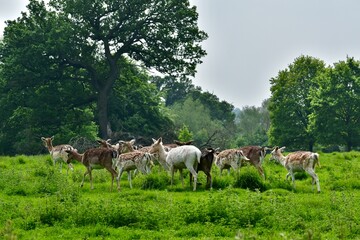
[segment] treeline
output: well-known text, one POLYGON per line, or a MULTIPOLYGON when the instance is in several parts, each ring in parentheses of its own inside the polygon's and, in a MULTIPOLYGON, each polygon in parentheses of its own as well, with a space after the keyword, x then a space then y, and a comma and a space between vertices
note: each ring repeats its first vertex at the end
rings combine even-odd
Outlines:
POLYGON ((200 43, 207 38, 207 34, 198 28, 196 8, 190 6, 188 1, 163 2, 145 1, 95 1, 90 4, 84 0, 74 2, 53 0, 47 5, 36 0, 29 0, 28 11, 12 22, 8 20, 0 46, 0 155, 27 154, 46 152, 39 139, 43 136, 55 136, 55 144, 70 143, 91 145, 98 138, 110 138, 114 141, 136 138, 138 144, 150 144, 153 138, 163 137, 164 142, 171 142, 175 139, 186 141, 192 139, 198 147, 211 146, 225 148, 247 145, 285 145, 291 149, 312 149, 316 144, 323 147, 346 146, 347 150, 359 146, 359 85, 359 62, 351 58, 327 67, 322 60, 302 55, 270 81, 272 96, 259 107, 247 106, 241 110, 192 84, 190 77, 195 75, 197 65, 206 54, 200 43), (155 70, 163 74, 163 78, 150 73, 155 70))
POLYGON ((316 146, 320 146, 324 150, 340 150, 340 147, 345 147, 345 150, 349 151, 360 145, 360 62, 351 57, 347 57, 346 60, 335 63, 331 66, 326 66, 322 60, 308 56, 300 56, 284 70, 279 71, 278 75, 271 79, 271 91, 272 95, 270 99, 269 108, 271 125, 268 134, 270 144, 277 145, 285 145, 294 149, 307 149, 311 150, 316 146))

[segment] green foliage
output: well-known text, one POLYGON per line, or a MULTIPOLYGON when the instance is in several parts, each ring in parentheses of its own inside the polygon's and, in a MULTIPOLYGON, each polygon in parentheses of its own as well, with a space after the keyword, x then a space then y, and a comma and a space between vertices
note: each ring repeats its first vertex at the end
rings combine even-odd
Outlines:
POLYGON ((174 104, 171 108, 171 112, 174 119, 175 127, 180 130, 185 124, 189 129, 189 131, 193 133, 195 144, 199 146, 207 145, 214 146, 218 146, 224 148, 229 145, 229 141, 226 139, 231 139, 236 131, 231 132, 230 129, 233 128, 229 125, 211 117, 211 110, 199 100, 195 100, 189 96, 184 102, 179 102, 174 104))
POLYGON ((329 67, 328 71, 318 77, 319 79, 319 88, 312 90, 312 101, 311 103, 313 110, 311 117, 312 124, 311 126, 316 132, 318 141, 322 144, 345 145, 349 152, 353 146, 359 146, 360 142, 360 131, 359 126, 360 120, 360 99, 359 95, 360 89, 360 62, 348 57, 345 61, 340 61, 334 64, 334 67, 329 67))
POLYGON ((190 92, 194 91, 195 87, 192 83, 190 79, 186 78, 180 78, 180 79, 173 77, 167 76, 163 77, 155 76, 151 78, 151 82, 155 84, 155 85, 158 90, 159 91, 163 93, 165 100, 165 106, 169 107, 177 102, 180 102, 185 100, 190 92))
POLYGON ((189 141, 193 139, 193 134, 189 131, 188 127, 184 124, 182 128, 179 130, 178 137, 179 141, 185 142, 189 141))
POLYGON ((323 61, 309 56, 301 56, 295 59, 294 63, 289 65, 287 69, 280 71, 277 77, 271 79, 271 90, 272 94, 269 107, 271 123, 269 131, 269 136, 270 144, 274 145, 285 146, 292 148, 308 149, 311 150, 315 142, 315 137, 313 132, 309 126, 309 117, 311 113, 311 103, 310 91, 318 87, 318 84, 316 80, 318 75, 325 71, 325 65, 323 61))
POLYGON ((112 137, 119 139, 128 138, 129 136, 140 136, 147 141, 147 145, 151 143, 151 139, 155 136, 164 136, 164 138, 174 139, 174 127, 166 108, 161 103, 161 94, 155 89, 154 85, 148 83, 149 77, 146 73, 133 65, 129 64, 126 64, 120 78, 114 83, 114 91, 110 98, 109 109, 109 116, 112 133, 112 137))
MULTIPOLYGON (((99 130, 101 137, 107 138, 109 121, 108 108, 109 99, 116 81, 124 82, 124 78, 129 77, 128 60, 134 60, 145 69, 153 68, 165 74, 193 76, 195 72, 196 66, 206 54, 199 43, 207 38, 207 34, 199 29, 197 25, 198 15, 195 8, 191 7, 188 1, 181 1, 156 3, 142 0, 136 1, 111 2, 103 0, 90 3, 86 0, 76 1, 61 1, 53 0, 46 6, 44 2, 31 0, 25 12, 17 19, 8 23, 1 46, 1 85, 0 110, 4 113, 0 118, 2 125, 0 131, 0 153, 12 154, 19 153, 35 154, 39 152, 40 147, 31 136, 54 135, 66 135, 58 128, 69 129, 71 133, 85 137, 89 135, 94 136, 94 130, 99 130), (13 144, 22 139, 31 143, 22 148, 23 142, 14 148, 13 144), (87 118, 90 110, 93 118, 87 118)), ((142 102, 128 108, 134 112, 122 119, 112 111, 113 123, 123 119, 125 123, 118 128, 122 130, 133 131, 141 126, 146 135, 160 133, 160 126, 166 129, 173 123, 159 111, 159 97, 151 94, 152 87, 147 85, 146 80, 140 84, 139 79, 133 77, 134 82, 124 87, 118 95, 125 96, 130 93, 135 95, 128 101, 113 103, 122 106, 136 98, 142 102), (131 121, 139 124, 131 125, 131 121)))
POLYGON ((162 190, 166 189, 170 181, 170 179, 169 175, 165 172, 163 171, 162 173, 158 172, 156 173, 152 173, 146 176, 141 177, 143 178, 141 182, 141 189, 148 190, 156 189, 158 190, 162 190))
POLYGON ((249 167, 241 169, 239 177, 236 180, 233 187, 237 187, 247 189, 254 191, 256 190, 259 191, 263 192, 263 191, 267 190, 267 187, 263 180, 256 169, 252 167, 251 166, 250 170, 249 167))
POLYGON ((257 107, 251 106, 253 107, 246 106, 236 112, 236 123, 239 130, 239 135, 236 140, 236 145, 239 146, 254 145, 258 145, 262 146, 267 145, 268 141, 267 134, 270 124, 269 113, 268 108, 269 100, 265 100, 261 107, 257 107))

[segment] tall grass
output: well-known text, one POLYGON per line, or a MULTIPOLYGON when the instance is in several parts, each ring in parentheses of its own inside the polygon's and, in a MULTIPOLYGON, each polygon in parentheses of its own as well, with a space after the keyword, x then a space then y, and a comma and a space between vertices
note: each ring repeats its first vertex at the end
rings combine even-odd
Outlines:
POLYGON ((93 170, 95 190, 90 190, 89 179, 86 178, 84 188, 79 187, 85 168, 79 164, 74 165, 75 170, 67 175, 65 167, 61 173, 58 166, 54 167, 49 156, 30 156, 0 157, 0 239, 160 239, 355 239, 360 233, 360 200, 360 183, 359 179, 360 163, 359 152, 320 154, 321 168, 315 169, 319 176, 322 191, 319 195, 312 190, 311 178, 305 174, 296 175, 296 189, 293 189, 291 182, 285 180, 286 171, 282 166, 266 160, 264 166, 266 179, 261 178, 252 166, 243 167, 239 173, 232 171, 230 175, 224 174, 220 177, 218 169, 213 169, 213 190, 205 190, 206 177, 201 171, 199 177, 201 184, 196 192, 192 192, 188 174, 185 178, 185 187, 183 188, 177 174, 174 186, 170 186, 170 179, 168 174, 156 166, 149 176, 137 175, 133 181, 133 189, 129 188, 126 173, 121 180, 122 190, 110 192, 111 175, 105 170, 93 170))

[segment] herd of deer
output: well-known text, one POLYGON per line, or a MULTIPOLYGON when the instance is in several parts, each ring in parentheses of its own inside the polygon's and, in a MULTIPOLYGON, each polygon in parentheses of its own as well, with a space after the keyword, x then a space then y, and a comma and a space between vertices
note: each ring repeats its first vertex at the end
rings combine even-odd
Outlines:
MULTIPOLYGON (((175 144, 163 144, 162 139, 153 140, 153 145, 135 149, 135 140, 127 141, 120 141, 113 145, 107 140, 98 140, 100 148, 90 148, 80 155, 75 148, 68 144, 53 146, 54 137, 42 137, 41 139, 48 150, 54 163, 60 162, 60 169, 64 161, 70 170, 73 170, 73 165, 70 163, 74 160, 81 162, 86 168, 81 184, 83 186, 86 175, 89 175, 91 189, 93 189, 92 172, 93 169, 106 169, 110 172, 112 177, 111 190, 112 191, 115 177, 117 184, 117 189, 120 190, 120 180, 123 172, 127 171, 130 188, 132 188, 131 177, 131 171, 140 172, 144 174, 150 173, 152 167, 156 161, 167 171, 171 172, 171 184, 173 184, 174 173, 179 170, 182 185, 184 186, 182 171, 187 168, 190 172, 190 183, 193 183, 193 190, 196 190, 198 175, 198 171, 203 171, 207 177, 207 188, 212 188, 211 168, 214 162, 219 169, 221 174, 224 169, 227 169, 229 173, 231 168, 238 170, 244 164, 249 163, 255 167, 264 179, 265 176, 262 164, 269 148, 257 146, 247 146, 236 149, 228 149, 221 151, 211 148, 205 148, 202 151, 190 142, 181 142, 175 141, 175 144)), ((312 178, 312 184, 316 183, 318 192, 320 192, 319 178, 315 172, 315 167, 319 162, 319 154, 306 151, 299 151, 291 153, 285 156, 282 153, 285 147, 275 147, 271 152, 270 160, 276 160, 287 169, 286 180, 290 175, 295 189, 295 172, 307 172, 312 178)))

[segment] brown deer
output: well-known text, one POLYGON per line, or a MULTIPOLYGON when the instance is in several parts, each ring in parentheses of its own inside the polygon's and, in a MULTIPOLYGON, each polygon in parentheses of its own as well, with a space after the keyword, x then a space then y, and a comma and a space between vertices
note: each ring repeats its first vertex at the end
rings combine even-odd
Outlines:
POLYGON ((81 184, 81 188, 83 186, 86 175, 89 174, 90 182, 90 186, 93 190, 92 169, 102 169, 104 168, 110 172, 112 179, 111 187, 110 192, 113 188, 114 177, 115 178, 117 174, 113 167, 113 159, 117 158, 118 154, 116 150, 112 149, 102 148, 93 148, 85 151, 83 154, 79 154, 76 150, 65 150, 68 154, 68 163, 72 160, 76 160, 82 163, 86 168, 81 184))

